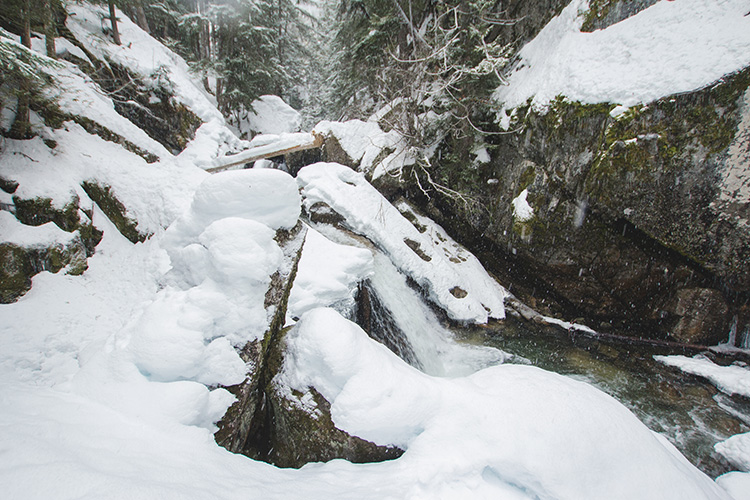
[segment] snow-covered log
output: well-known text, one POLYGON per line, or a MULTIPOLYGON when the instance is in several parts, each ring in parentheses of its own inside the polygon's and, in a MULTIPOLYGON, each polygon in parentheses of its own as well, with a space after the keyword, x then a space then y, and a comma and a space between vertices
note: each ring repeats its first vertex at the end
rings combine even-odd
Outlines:
POLYGON ((258 160, 283 155, 294 152, 321 147, 323 144, 323 136, 314 132, 312 133, 302 133, 282 134, 276 139, 271 142, 252 147, 240 153, 232 155, 228 155, 218 159, 215 163, 216 166, 205 169, 211 173, 215 173, 258 160))

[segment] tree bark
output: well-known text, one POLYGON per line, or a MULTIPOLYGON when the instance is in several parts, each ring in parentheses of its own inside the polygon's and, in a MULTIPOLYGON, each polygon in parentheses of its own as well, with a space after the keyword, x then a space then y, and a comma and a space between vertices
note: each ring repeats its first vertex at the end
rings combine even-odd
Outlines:
POLYGON ((53 59, 57 59, 56 46, 55 47, 56 28, 54 20, 53 0, 44 0, 43 12, 44 18, 44 27, 46 43, 46 50, 47 56, 53 59))
POLYGON ((121 40, 118 28, 117 21, 115 5, 114 0, 108 0, 109 9, 111 26, 113 39, 117 45, 121 45, 121 40))
MULTIPOLYGON (((24 76, 19 83, 17 108, 13 123, 8 133, 8 137, 15 139, 26 139, 31 136, 30 115, 30 83, 24 76)), ((31 0, 25 0, 22 5, 23 24, 21 38, 21 43, 30 50, 31 48, 30 20, 31 18, 31 0)))
POLYGON ((139 27, 151 35, 151 30, 144 10, 142 0, 134 0, 134 6, 137 23, 139 27))

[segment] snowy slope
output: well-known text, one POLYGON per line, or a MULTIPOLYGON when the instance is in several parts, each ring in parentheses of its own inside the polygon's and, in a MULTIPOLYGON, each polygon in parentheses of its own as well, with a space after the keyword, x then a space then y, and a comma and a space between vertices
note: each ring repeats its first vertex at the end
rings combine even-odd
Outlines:
MULTIPOLYGON (((18 182, 19 197, 50 197, 58 209, 77 196, 105 235, 83 276, 43 273, 34 276, 32 289, 15 304, 0 305, 0 486, 3 498, 16 499, 317 499, 462 498, 483 499, 724 499, 727 494, 621 405, 591 386, 529 367, 501 366, 454 378, 436 378, 413 369, 332 310, 314 306, 350 298, 354 282, 377 268, 363 250, 339 248, 321 235, 311 237, 293 305, 303 317, 290 335, 291 356, 284 372, 287 383, 300 387, 312 384, 330 399, 337 425, 376 441, 402 444, 408 449, 402 459, 376 464, 352 464, 341 459, 287 471, 225 451, 213 441, 214 423, 230 404, 233 396, 216 385, 240 382, 247 368, 232 347, 259 336, 267 325, 264 303, 266 287, 281 260, 274 230, 296 224, 301 202, 296 181, 282 172, 270 170, 237 171, 210 176, 195 165, 225 149, 231 136, 209 100, 163 48, 144 55, 136 45, 150 42, 122 15, 124 46, 120 49, 91 34, 100 30, 96 7, 73 3, 77 16, 71 25, 95 50, 145 71, 166 63, 186 103, 207 121, 181 156, 151 163, 72 124, 41 133, 58 144, 53 150, 40 139, 2 142, 0 175, 18 182), (136 245, 125 239, 79 186, 90 178, 108 184, 151 238, 136 245), (322 285, 311 275, 321 260, 339 258, 325 267, 332 280, 322 285)), ((305 184, 319 193, 380 239, 381 247, 400 246, 390 254, 419 279, 426 279, 459 318, 479 320, 502 315, 503 290, 480 275, 480 266, 450 241, 437 244, 445 234, 414 214, 423 234, 396 209, 375 199, 360 178, 340 174, 326 185, 355 192, 324 191, 325 182, 305 184), (431 270, 402 240, 409 236, 451 272, 431 270), (459 285, 468 296, 445 295, 445 284, 459 285)), ((0 222, 4 239, 29 243, 67 238, 52 227, 21 228, 3 212, 0 222)), ((101 117, 132 143, 142 136, 101 106, 101 117)), ((734 488, 746 477, 724 479, 734 488)), ((70 91, 89 84, 82 77, 70 91)))
MULTIPOLYGON (((696 0, 660 1, 632 17, 605 29, 589 33, 579 32, 588 0, 574 0, 520 51, 520 60, 509 77, 507 85, 499 88, 494 97, 507 110, 526 103, 529 98, 537 108, 544 106, 560 94, 572 101, 587 103, 608 102, 630 106, 651 101, 672 94, 690 91, 709 85, 724 76, 750 65, 750 7, 745 0, 696 0)), ((500 117, 508 123, 502 112, 500 117)))

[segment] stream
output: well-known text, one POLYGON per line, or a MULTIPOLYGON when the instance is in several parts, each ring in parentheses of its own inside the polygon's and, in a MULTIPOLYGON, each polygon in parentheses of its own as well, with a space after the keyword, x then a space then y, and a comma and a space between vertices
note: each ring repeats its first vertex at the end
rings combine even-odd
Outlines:
POLYGON ((736 469, 713 449, 714 444, 736 434, 750 431, 750 401, 741 397, 725 395, 704 379, 680 372, 655 361, 652 356, 659 354, 671 354, 662 348, 610 344, 581 334, 573 335, 557 327, 532 323, 510 317, 504 321, 494 323, 487 327, 477 327, 455 330, 457 339, 470 344, 494 347, 526 359, 538 367, 590 383, 614 397, 632 411, 649 428, 664 435, 696 466, 713 478, 736 469))

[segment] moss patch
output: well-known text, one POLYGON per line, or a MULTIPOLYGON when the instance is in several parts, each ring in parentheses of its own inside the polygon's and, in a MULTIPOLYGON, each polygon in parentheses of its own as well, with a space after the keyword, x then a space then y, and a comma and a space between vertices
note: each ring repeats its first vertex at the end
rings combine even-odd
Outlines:
POLYGON ((102 185, 92 181, 82 182, 82 187, 90 198, 96 203, 115 226, 116 226, 120 233, 133 243, 144 242, 150 235, 139 232, 137 228, 137 222, 128 215, 126 207, 116 198, 110 186, 102 185))
POLYGON ((0 303, 10 303, 15 301, 24 294, 31 288, 31 277, 34 273, 28 253, 23 248, 10 244, 0 244, 0 303))

